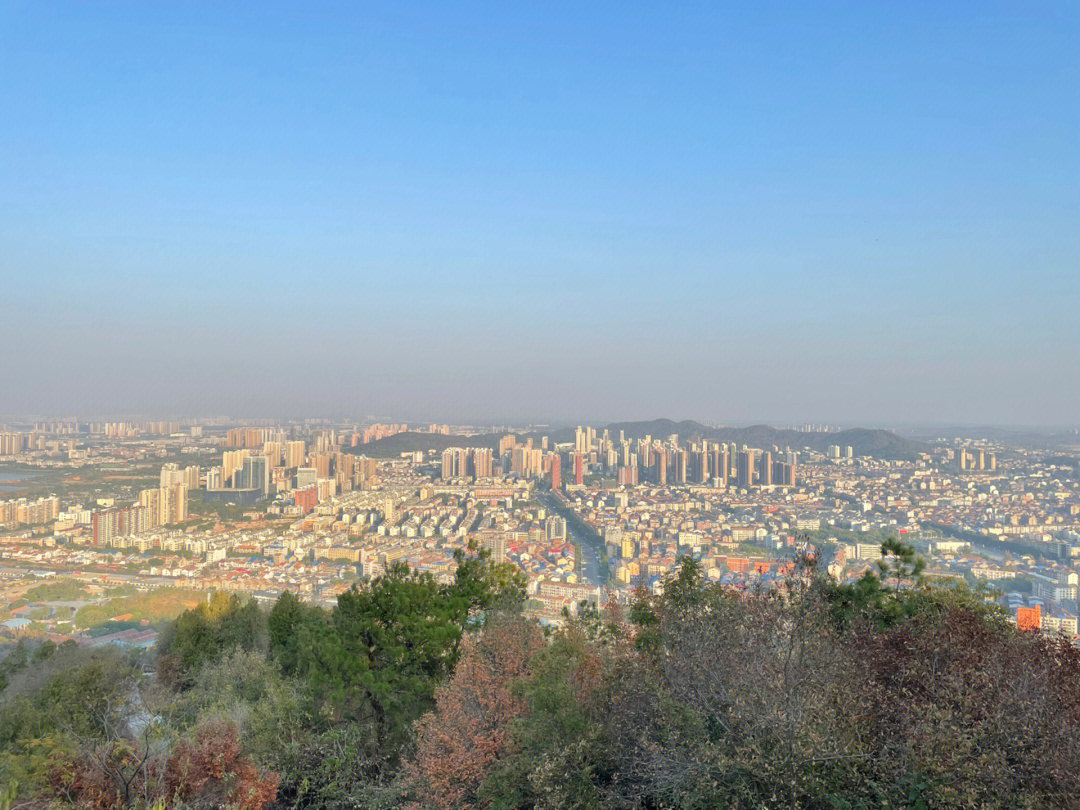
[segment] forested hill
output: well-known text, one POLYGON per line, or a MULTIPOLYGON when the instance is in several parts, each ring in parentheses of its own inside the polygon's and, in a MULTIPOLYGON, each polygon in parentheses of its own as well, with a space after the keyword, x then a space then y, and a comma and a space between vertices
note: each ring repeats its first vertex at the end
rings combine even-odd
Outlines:
MULTIPOLYGON (((830 445, 851 446, 856 455, 867 455, 883 459, 911 459, 928 448, 924 444, 907 439, 889 431, 878 429, 855 428, 829 433, 814 433, 775 428, 767 425, 757 425, 743 428, 723 427, 710 427, 694 421, 674 421, 667 418, 648 421, 611 423, 603 427, 615 438, 621 430, 627 438, 651 437, 664 439, 675 433, 683 441, 704 439, 729 442, 760 448, 776 446, 800 450, 807 447, 824 453, 830 445)), ((392 458, 409 451, 440 451, 449 447, 462 446, 495 448, 504 433, 480 434, 466 437, 427 433, 406 432, 350 449, 349 452, 380 458, 392 458)), ((519 438, 548 436, 555 443, 574 441, 574 428, 559 428, 541 433, 518 433, 519 438)))

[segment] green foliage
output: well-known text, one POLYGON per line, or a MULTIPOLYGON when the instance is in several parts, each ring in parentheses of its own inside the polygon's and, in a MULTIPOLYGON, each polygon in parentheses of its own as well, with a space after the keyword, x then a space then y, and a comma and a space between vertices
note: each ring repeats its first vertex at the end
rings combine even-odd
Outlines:
POLYGON ((927 583, 922 575, 926 562, 909 546, 891 538, 882 544, 883 557, 878 566, 880 576, 869 570, 856 583, 842 584, 819 578, 816 584, 830 607, 836 627, 842 629, 862 623, 870 623, 882 630, 910 620, 924 614, 940 615, 955 608, 973 611, 988 621, 1000 623, 1005 618, 988 597, 989 593, 967 587, 963 582, 927 583))
POLYGON ((268 616, 268 638, 270 654, 279 664, 284 672, 291 675, 296 673, 304 656, 307 645, 322 633, 320 627, 325 621, 325 616, 320 609, 305 605, 290 592, 286 591, 281 594, 268 616))
POLYGON ((889 537, 881 545, 882 556, 878 563, 879 569, 884 580, 894 578, 897 591, 906 581, 914 586, 918 584, 926 565, 925 559, 916 554, 913 547, 900 541, 894 537, 889 537))
POLYGON ((391 758, 407 741, 412 722, 431 707, 435 686, 452 671, 461 634, 471 609, 488 597, 468 573, 450 587, 440 585, 429 575, 411 573, 405 564, 396 564, 383 576, 364 587, 355 587, 340 596, 325 635, 316 641, 318 652, 315 660, 306 666, 316 688, 342 716, 369 721, 391 758))
POLYGON ((30 602, 78 601, 88 598, 89 594, 85 587, 73 580, 58 580, 33 587, 26 592, 25 599, 30 602))
POLYGON ((91 628, 109 621, 112 616, 119 614, 110 609, 107 605, 93 605, 86 605, 78 609, 74 617, 75 626, 82 628, 91 628))
POLYGON ((454 558, 458 565, 455 574, 455 590, 458 596, 467 600, 471 610, 520 611, 525 601, 527 580, 523 572, 511 563, 494 563, 489 550, 481 550, 471 557, 459 549, 454 552, 454 558))
MULTIPOLYGON (((898 587, 891 559, 888 584, 873 573, 848 587, 835 584, 804 564, 780 590, 743 594, 705 582, 693 560, 682 560, 659 598, 640 592, 629 614, 635 628, 603 635, 596 611, 582 611, 580 621, 554 637, 521 690, 531 710, 512 725, 514 755, 498 763, 483 785, 484 804, 500 808, 565 807, 799 808, 1074 807, 1080 803, 1048 773, 1080 782, 1080 744, 1052 718, 1073 717, 1064 706, 1080 706, 1080 691, 1070 672, 1080 672, 1080 657, 1066 645, 1055 648, 1017 634, 981 595, 962 586, 898 587), (1050 674, 1038 686, 1025 676, 1028 667, 1050 674), (1019 781, 1004 762, 1020 763, 1028 776, 1019 781), (1036 751, 1063 751, 1052 766, 1036 751), (960 785, 948 775, 959 768, 964 775, 960 785)), ((919 579, 916 560, 896 547, 889 552, 901 564, 900 586, 919 579)))
POLYGON ((158 643, 159 659, 167 659, 173 662, 181 683, 187 683, 196 670, 208 662, 216 660, 224 653, 235 648, 247 650, 266 649, 267 643, 266 618, 253 599, 244 602, 236 595, 216 592, 204 603, 183 613, 162 633, 158 643))
POLYGON ((104 603, 83 606, 75 615, 75 626, 82 628, 91 628, 108 621, 113 617, 130 613, 136 621, 146 620, 152 622, 171 621, 185 610, 197 605, 205 599, 205 593, 188 589, 168 588, 142 593, 127 585, 109 591, 110 598, 104 603))
POLYGON ((596 776, 596 752, 599 726, 595 723, 596 695, 600 686, 601 662, 595 649, 580 626, 573 624, 558 634, 534 662, 534 675, 517 687, 528 706, 528 712, 511 726, 514 753, 492 771, 481 787, 480 794, 487 806, 500 809, 536 807, 597 808, 603 806, 596 776))
MULTIPOLYGON (((18 798, 63 805, 64 772, 93 785, 94 763, 145 758, 212 765, 226 748, 236 771, 268 791, 277 784, 276 808, 404 807, 569 808, 907 808, 1080 808, 1080 654, 1068 644, 1017 632, 979 590, 925 581, 919 557, 904 543, 885 541, 883 565, 854 583, 838 584, 803 559, 787 581, 770 590, 740 591, 709 583, 694 559, 682 558, 660 595, 637 592, 625 623, 620 608, 582 603, 576 617, 546 637, 520 614, 525 585, 512 569, 492 564, 489 555, 461 556, 454 581, 441 582, 401 564, 343 593, 332 611, 312 606, 285 592, 268 613, 234 596, 217 594, 184 613, 162 634, 157 668, 168 689, 152 689, 131 658, 117 651, 22 640, 0 663, 0 784, 20 784, 18 798), (154 717, 153 745, 140 747, 128 723, 154 717), (207 729, 231 729, 231 746, 217 747, 207 729)), ((230 786, 206 781, 206 796, 228 796, 230 786)), ((142 801, 124 789, 124 807, 142 801)))
POLYGON ((101 741, 108 725, 118 723, 127 710, 131 692, 140 675, 131 658, 114 648, 96 649, 79 648, 72 641, 62 644, 21 642, 3 663, 7 684, 0 697, 0 784, 18 783, 24 792, 33 792, 44 787, 56 758, 72 751, 83 741, 101 741))
POLYGON ((285 676, 303 682, 312 723, 305 734, 283 749, 291 759, 283 767, 282 795, 319 803, 332 801, 346 777, 367 784, 388 774, 412 742, 413 723, 433 706, 435 690, 453 671, 462 634, 468 627, 481 625, 488 611, 520 609, 525 597, 525 580, 513 566, 493 564, 486 552, 471 556, 459 555, 455 582, 443 585, 429 575, 412 572, 404 562, 393 565, 384 576, 350 587, 330 613, 302 603, 291 594, 283 593, 267 616, 269 653, 285 676), (305 763, 305 778, 298 782, 287 777, 299 763, 305 763), (332 756, 321 753, 325 748, 337 752, 332 756))

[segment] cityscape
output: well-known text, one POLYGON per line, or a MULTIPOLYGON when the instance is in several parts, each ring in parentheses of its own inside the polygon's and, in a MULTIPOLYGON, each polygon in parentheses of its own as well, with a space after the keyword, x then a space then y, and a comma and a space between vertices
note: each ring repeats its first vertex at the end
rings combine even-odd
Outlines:
POLYGON ((0 11, 0 810, 1080 810, 1080 4, 1076 0, 753 3, 690 0, 571 3, 290 0, 153 3, 6 0, 0 11))
POLYGON ((8 612, 0 626, 10 636, 33 632, 93 645, 130 636, 149 646, 158 616, 126 617, 125 598, 111 600, 111 588, 133 587, 142 592, 236 592, 270 605, 285 590, 330 607, 355 582, 382 576, 397 560, 447 583, 454 578, 455 551, 484 550, 498 563, 509 562, 527 577, 527 614, 558 626, 583 603, 630 602, 639 588, 659 592, 685 554, 699 561, 708 580, 745 590, 781 583, 800 554, 810 554, 839 581, 853 581, 875 567, 887 537, 902 538, 926 557, 928 577, 986 589, 1019 627, 1035 627, 1080 642, 1076 620, 1080 563, 1080 434, 1064 433, 1030 448, 999 438, 906 439, 888 431, 764 429, 758 446, 719 438, 739 430, 665 421, 513 431, 444 424, 335 423, 325 420, 234 426, 223 420, 88 422, 68 420, 9 426, 0 436, 0 463, 6 500, 0 502, 0 574, 8 612), (78 583, 94 595, 84 603, 20 601, 38 584, 58 579, 78 583), (107 622, 87 623, 111 611, 107 622))

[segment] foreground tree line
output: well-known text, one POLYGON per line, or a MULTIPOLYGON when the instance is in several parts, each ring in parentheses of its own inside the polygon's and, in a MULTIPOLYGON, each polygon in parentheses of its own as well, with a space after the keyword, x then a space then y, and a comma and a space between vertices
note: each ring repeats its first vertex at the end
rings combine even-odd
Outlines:
POLYGON ((0 668, 0 807, 385 808, 1057 808, 1080 807, 1080 657, 1068 643, 1014 630, 1000 610, 965 587, 922 584, 921 563, 907 546, 890 541, 881 573, 838 585, 804 559, 784 587, 747 594, 709 583, 688 557, 658 596, 641 593, 629 609, 583 607, 578 618, 550 632, 520 615, 525 593, 521 576, 483 556, 461 557, 455 581, 446 585, 401 566, 342 595, 333 611, 307 605, 286 592, 267 613, 254 603, 219 594, 172 623, 149 662, 109 649, 20 644, 0 668))

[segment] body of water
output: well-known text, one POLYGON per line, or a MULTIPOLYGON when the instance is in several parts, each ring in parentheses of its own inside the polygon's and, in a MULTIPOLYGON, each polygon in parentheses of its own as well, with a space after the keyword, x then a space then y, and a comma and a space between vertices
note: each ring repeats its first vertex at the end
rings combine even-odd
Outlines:
POLYGON ((39 476, 36 473, 0 470, 0 492, 16 491, 25 488, 25 485, 31 483, 39 476))

